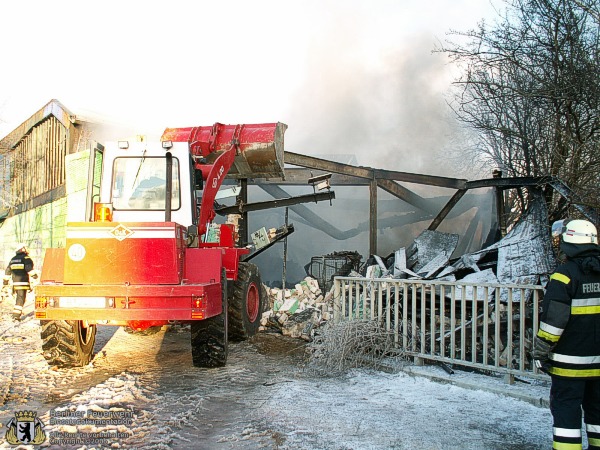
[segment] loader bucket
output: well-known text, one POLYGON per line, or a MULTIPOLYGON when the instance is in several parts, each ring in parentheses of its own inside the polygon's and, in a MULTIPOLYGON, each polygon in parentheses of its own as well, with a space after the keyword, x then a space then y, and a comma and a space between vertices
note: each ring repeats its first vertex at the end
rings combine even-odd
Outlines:
POLYGON ((166 128, 160 141, 189 142, 191 155, 204 157, 209 164, 221 153, 231 147, 232 143, 236 143, 238 148, 233 165, 227 176, 234 178, 284 178, 284 135, 287 125, 279 123, 227 125, 216 123, 211 126, 207 126, 180 128, 166 128))

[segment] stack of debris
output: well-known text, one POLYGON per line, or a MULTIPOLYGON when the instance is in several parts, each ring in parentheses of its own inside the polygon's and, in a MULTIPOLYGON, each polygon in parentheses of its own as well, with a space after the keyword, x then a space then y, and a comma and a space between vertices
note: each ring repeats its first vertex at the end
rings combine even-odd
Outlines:
POLYGON ((294 338, 300 338, 310 342, 313 338, 316 328, 333 318, 333 289, 323 295, 318 282, 314 278, 306 277, 292 289, 266 288, 269 299, 269 310, 262 315, 260 331, 266 331, 273 330, 294 338))
POLYGON ((233 233, 234 243, 237 244, 239 243, 239 222, 241 218, 241 214, 227 214, 226 224, 232 225, 233 229, 233 233))

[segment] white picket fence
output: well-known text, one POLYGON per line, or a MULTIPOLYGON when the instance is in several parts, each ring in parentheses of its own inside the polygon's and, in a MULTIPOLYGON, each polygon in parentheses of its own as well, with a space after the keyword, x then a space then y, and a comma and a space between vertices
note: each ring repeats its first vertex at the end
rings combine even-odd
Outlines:
POLYGON ((531 356, 533 337, 538 328, 540 308, 543 297, 543 286, 528 285, 454 282, 374 278, 334 277, 334 321, 353 320, 379 320, 393 335, 396 346, 404 354, 414 358, 417 363, 428 361, 473 368, 506 375, 507 381, 512 382, 515 376, 547 379, 546 375, 536 369, 531 356))

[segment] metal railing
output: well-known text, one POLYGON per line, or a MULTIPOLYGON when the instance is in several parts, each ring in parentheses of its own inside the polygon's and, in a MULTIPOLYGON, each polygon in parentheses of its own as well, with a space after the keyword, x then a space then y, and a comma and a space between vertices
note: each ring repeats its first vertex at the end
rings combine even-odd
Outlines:
POLYGON ((510 381, 516 375, 547 379, 547 375, 538 371, 533 362, 531 355, 534 333, 538 330, 540 308, 543 297, 543 287, 536 285, 499 284, 395 279, 346 277, 334 277, 334 322, 345 320, 378 320, 392 334, 396 347, 406 355, 414 357, 416 362, 426 360, 474 368, 506 375, 510 381))

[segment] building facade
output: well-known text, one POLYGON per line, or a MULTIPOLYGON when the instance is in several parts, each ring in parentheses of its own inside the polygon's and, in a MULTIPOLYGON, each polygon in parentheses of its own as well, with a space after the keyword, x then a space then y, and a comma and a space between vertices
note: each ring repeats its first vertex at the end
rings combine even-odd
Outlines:
MULTIPOLYGON (((51 247, 64 247, 67 221, 82 221, 86 219, 88 193, 93 187, 88 186, 88 174, 90 170, 90 154, 95 155, 99 145, 92 139, 99 126, 78 118, 56 100, 52 100, 0 141, 0 240, 2 247, 0 254, 0 267, 4 268, 14 254, 16 244, 22 242, 28 246, 36 268, 41 269, 45 249, 51 247)), ((94 162, 96 170, 100 170, 98 162, 94 162)))

